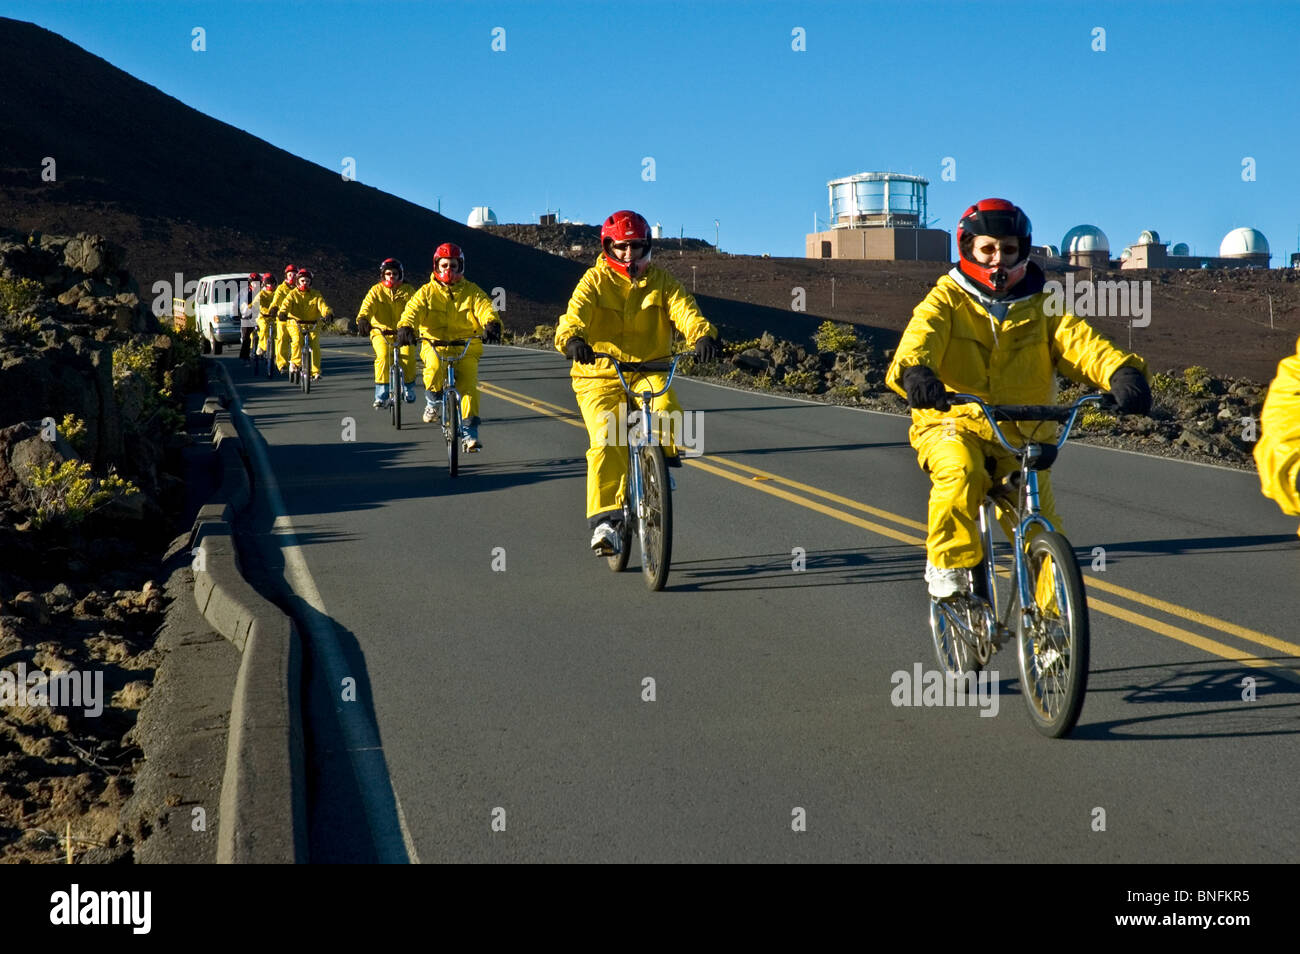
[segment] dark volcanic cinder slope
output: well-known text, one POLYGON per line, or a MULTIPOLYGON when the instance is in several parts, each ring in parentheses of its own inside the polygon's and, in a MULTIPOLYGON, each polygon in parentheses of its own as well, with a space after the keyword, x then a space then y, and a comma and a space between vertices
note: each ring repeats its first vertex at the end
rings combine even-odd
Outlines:
POLYGON ((286 261, 305 262, 318 269, 318 286, 343 314, 354 313, 366 288, 376 280, 377 261, 390 254, 403 259, 417 284, 427 280, 430 253, 438 241, 454 241, 466 249, 470 277, 489 289, 499 285, 507 290, 507 318, 515 327, 553 321, 583 270, 583 266, 468 227, 302 159, 191 108, 51 32, 31 24, 0 17, 0 223, 24 230, 100 232, 128 249, 128 266, 142 286, 181 272, 191 279, 213 271, 281 267, 286 261), (41 181, 45 156, 56 159, 57 181, 41 181))

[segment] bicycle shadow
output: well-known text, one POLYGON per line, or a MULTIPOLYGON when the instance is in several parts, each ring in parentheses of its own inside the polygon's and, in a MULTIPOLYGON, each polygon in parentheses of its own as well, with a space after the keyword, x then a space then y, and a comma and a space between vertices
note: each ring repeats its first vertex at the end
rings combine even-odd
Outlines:
MULTIPOLYGON (((1149 555, 1184 555, 1194 553, 1209 553, 1228 552, 1254 549, 1262 552, 1300 549, 1300 538, 1293 534, 1262 534, 1250 536, 1230 535, 1218 537, 1198 537, 1175 539, 1160 539, 1104 544, 1108 564, 1118 557, 1130 556, 1137 557, 1149 555)), ((1093 560, 1092 546, 1074 546, 1076 557, 1083 568, 1093 560)))
MULTIPOLYGON (((735 556, 685 561, 674 560, 666 591, 683 592, 713 592, 756 589, 773 590, 827 586, 839 586, 919 580, 924 567, 924 557, 918 557, 914 547, 900 545, 896 547, 813 551, 798 558, 789 552, 735 556)), ((638 551, 633 542, 634 562, 638 551)))
MULTIPOLYGON (((1276 669, 1232 665, 1218 660, 1190 661, 1089 671, 1088 696, 1120 693, 1125 703, 1140 706, 1155 704, 1201 707, 1195 710, 1126 716, 1099 722, 1080 721, 1069 738, 1085 741, 1118 741, 1262 737, 1300 734, 1300 685, 1279 672, 1300 662, 1295 656, 1258 657, 1275 663, 1276 669), (1142 680, 1123 677, 1150 670, 1153 678, 1142 680), (1295 701, 1262 701, 1290 695, 1295 701)), ((1019 676, 1000 682, 1000 694, 1021 696, 1019 676)), ((1086 699, 1082 719, 1087 720, 1088 706, 1086 699)))

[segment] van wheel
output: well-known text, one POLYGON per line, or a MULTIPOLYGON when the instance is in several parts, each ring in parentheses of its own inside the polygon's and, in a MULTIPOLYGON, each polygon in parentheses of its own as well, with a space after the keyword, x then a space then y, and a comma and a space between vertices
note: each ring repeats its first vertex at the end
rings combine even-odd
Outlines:
POLYGON ((215 355, 222 355, 223 346, 222 342, 217 337, 215 329, 212 329, 212 350, 215 355))

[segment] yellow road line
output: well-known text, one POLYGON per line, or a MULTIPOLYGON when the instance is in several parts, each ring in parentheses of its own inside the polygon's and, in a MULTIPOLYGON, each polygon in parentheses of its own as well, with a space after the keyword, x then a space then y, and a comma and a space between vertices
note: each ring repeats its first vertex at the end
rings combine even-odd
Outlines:
MULTIPOLYGON (((924 524, 782 476, 721 457, 706 458, 682 458, 684 463, 729 480, 891 539, 924 548, 925 538, 904 533, 766 483, 772 481, 924 532, 924 524), (724 468, 729 468, 754 475, 747 478, 724 468)), ((1111 593, 1126 599, 1289 655, 1300 657, 1300 646, 1252 629, 1111 583, 1090 572, 1086 586, 1111 593)), ((1089 597, 1088 607, 1217 656, 1255 667, 1272 667, 1275 662, 1244 654, 1229 645, 1132 611, 1109 602, 1089 597)), ((494 385, 481 382, 480 386, 501 399, 525 408, 530 408, 584 430, 585 426, 576 411, 494 385)), ((1010 576, 1004 569, 998 568, 999 575, 1010 576)))

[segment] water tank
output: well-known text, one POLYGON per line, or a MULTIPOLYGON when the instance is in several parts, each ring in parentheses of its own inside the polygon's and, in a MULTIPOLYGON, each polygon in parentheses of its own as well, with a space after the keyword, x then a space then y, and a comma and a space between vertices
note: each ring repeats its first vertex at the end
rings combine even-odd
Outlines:
POLYGON ((1156 245, 1160 244, 1160 239, 1157 231, 1153 230, 1143 230, 1140 234, 1137 245, 1156 245))
POLYGON ((1269 247, 1266 239, 1262 233, 1253 228, 1242 227, 1233 230, 1226 235, 1220 244, 1219 257, 1243 259, 1263 257, 1266 261, 1269 254, 1269 247))
POLYGON ((467 221, 467 225, 472 228, 479 228, 485 225, 494 225, 498 224, 497 216, 489 207, 474 207, 471 212, 467 221))
POLYGON ((1187 243, 1180 242, 1173 245, 1169 253, 1174 256, 1190 256, 1190 249, 1187 243))
POLYGON ((652 226, 651 233, 651 237, 657 240, 662 238, 662 227, 661 223, 657 222, 652 226))
POLYGON ((881 227, 904 228, 925 228, 927 220, 927 189, 929 181, 923 177, 889 172, 865 172, 828 182, 831 229, 881 227))

